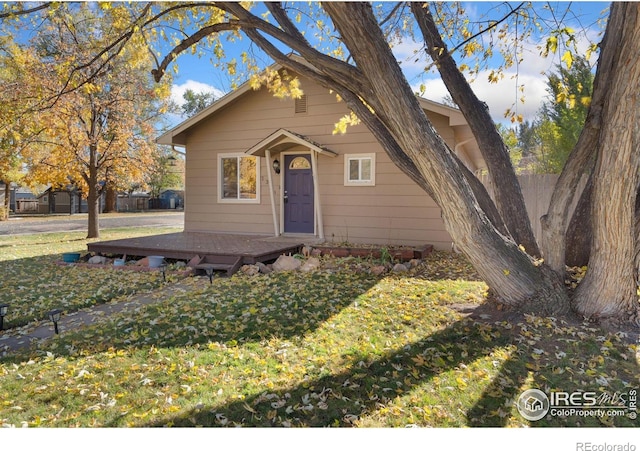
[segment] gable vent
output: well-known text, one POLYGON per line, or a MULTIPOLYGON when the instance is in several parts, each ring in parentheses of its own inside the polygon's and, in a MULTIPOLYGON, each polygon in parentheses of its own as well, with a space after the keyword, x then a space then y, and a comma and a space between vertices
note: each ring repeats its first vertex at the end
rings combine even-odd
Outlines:
POLYGON ((303 113, 307 113, 307 95, 303 95, 299 98, 295 99, 295 113, 298 114, 303 113))

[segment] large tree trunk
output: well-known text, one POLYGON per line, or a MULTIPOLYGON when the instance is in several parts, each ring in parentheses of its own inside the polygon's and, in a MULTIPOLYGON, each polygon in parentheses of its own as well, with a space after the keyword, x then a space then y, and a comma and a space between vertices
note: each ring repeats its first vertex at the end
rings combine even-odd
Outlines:
POLYGON ((616 54, 616 49, 622 44, 622 29, 608 26, 600 46, 601 49, 594 81, 592 98, 583 129, 574 148, 571 153, 555 186, 547 213, 541 218, 542 234, 541 246, 545 263, 560 275, 564 275, 567 243, 566 239, 568 226, 570 220, 569 214, 574 198, 581 195, 578 186, 583 177, 589 177, 592 173, 596 158, 599 136, 604 118, 603 113, 604 104, 609 94, 609 90, 616 54))
POLYGON ((607 30, 614 29, 621 31, 615 54, 612 75, 608 81, 609 94, 605 102, 603 114, 603 125, 598 144, 598 157, 594 173, 592 208, 593 230, 589 268, 585 277, 578 288, 573 303, 574 309, 588 319, 624 318, 636 312, 638 308, 635 261, 635 202, 640 172, 640 122, 639 105, 640 67, 637 60, 640 55, 640 4, 613 2, 607 30))
POLYGON ((528 253, 533 256, 539 256, 540 252, 527 214, 521 188, 509 157, 508 150, 491 117, 484 103, 479 100, 462 74, 441 37, 434 20, 427 6, 419 2, 412 2, 411 8, 425 40, 427 52, 434 62, 453 100, 460 108, 472 131, 487 166, 494 193, 497 208, 510 234, 519 245, 523 245, 528 253))
POLYGON ((87 238, 100 238, 99 220, 100 190, 98 180, 97 157, 97 148, 93 143, 90 148, 88 175, 87 181, 88 187, 88 196, 87 200, 88 206, 88 231, 87 238))
POLYGON ((451 152, 428 120, 402 73, 379 28, 368 4, 330 2, 323 5, 335 24, 358 67, 368 82, 369 91, 362 95, 363 100, 374 107, 376 113, 401 148, 413 161, 429 186, 428 191, 441 208, 447 229, 456 243, 469 258, 476 269, 502 302, 515 307, 529 309, 550 314, 564 313, 569 309, 566 294, 558 277, 541 266, 536 266, 529 256, 520 250, 515 242, 499 233, 480 208, 471 188, 451 152))
POLYGON ((115 212, 117 208, 117 191, 111 186, 106 187, 105 206, 105 212, 108 213, 115 212))
POLYGON ((0 220, 4 221, 8 219, 9 215, 10 207, 10 181, 4 181, 5 188, 4 192, 3 201, 3 207, 0 211, 0 220))
POLYGON ((591 203, 593 187, 593 177, 590 177, 577 204, 566 233, 566 245, 565 262, 567 266, 584 266, 588 265, 592 235, 591 203))

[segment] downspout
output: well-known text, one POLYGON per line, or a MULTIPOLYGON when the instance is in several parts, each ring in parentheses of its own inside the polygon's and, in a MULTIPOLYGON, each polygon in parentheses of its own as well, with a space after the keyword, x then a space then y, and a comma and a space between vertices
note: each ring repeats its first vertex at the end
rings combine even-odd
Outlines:
POLYGON ((272 176, 271 169, 272 166, 271 153, 269 149, 265 150, 267 175, 271 205, 274 229, 274 233, 276 237, 280 236, 279 226, 278 224, 276 210, 274 189, 272 176))

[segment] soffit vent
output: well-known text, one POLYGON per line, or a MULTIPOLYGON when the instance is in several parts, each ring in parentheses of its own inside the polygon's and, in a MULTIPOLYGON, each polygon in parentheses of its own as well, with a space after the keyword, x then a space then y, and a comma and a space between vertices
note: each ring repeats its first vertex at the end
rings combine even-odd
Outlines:
POLYGON ((295 99, 295 112, 296 114, 307 113, 307 95, 303 95, 299 98, 295 99))

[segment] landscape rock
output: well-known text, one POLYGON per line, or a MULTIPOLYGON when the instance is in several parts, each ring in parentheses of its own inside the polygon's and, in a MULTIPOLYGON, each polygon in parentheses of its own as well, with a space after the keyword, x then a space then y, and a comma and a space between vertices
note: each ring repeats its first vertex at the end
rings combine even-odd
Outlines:
POLYGON ((315 270, 319 268, 320 267, 320 263, 319 259, 314 257, 311 257, 307 259, 307 260, 299 269, 300 271, 305 272, 310 272, 315 270))
POLYGON ((412 259, 408 262, 411 268, 414 268, 420 265, 423 262, 419 259, 412 259))
POLYGON ((250 276, 254 276, 260 273, 260 268, 256 265, 242 265, 241 270, 245 275, 250 276))
POLYGON ((293 271, 298 269, 302 264, 300 260, 292 256, 282 255, 273 263, 273 270, 276 272, 289 271, 293 271))
POLYGON ((254 265, 257 266, 261 274, 269 274, 274 271, 267 265, 261 262, 258 262, 254 265))
POLYGON ((89 264, 103 264, 107 263, 108 259, 106 257, 102 256, 92 256, 88 261, 89 264))
POLYGON ((392 270, 392 271, 396 273, 404 272, 408 271, 408 269, 406 265, 399 263, 395 265, 394 266, 392 270))
POLYGON ((383 274, 387 271, 387 268, 385 266, 381 265, 376 265, 378 266, 373 266, 370 270, 370 272, 374 275, 379 276, 383 274))
POLYGON ((148 266, 149 264, 149 259, 146 257, 143 258, 139 260, 134 264, 137 266, 148 266))

